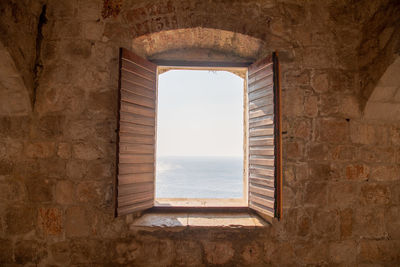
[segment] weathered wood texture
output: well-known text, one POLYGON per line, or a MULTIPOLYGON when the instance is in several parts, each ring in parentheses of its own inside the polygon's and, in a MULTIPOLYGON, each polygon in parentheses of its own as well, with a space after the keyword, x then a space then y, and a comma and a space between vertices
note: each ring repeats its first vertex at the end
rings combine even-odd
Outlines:
POLYGON ((118 172, 116 184, 116 216, 124 215, 131 212, 143 210, 150 208, 154 205, 154 188, 155 174, 154 170, 155 154, 156 101, 157 70, 157 66, 125 49, 121 49, 120 56, 120 76, 119 91, 120 95, 119 116, 118 141, 118 172))
POLYGON ((248 131, 249 135, 249 173, 248 177, 249 185, 249 207, 262 214, 272 217, 280 217, 280 207, 281 203, 280 198, 281 183, 280 161, 280 115, 278 63, 275 54, 255 63, 249 67, 248 75, 249 127, 248 131))

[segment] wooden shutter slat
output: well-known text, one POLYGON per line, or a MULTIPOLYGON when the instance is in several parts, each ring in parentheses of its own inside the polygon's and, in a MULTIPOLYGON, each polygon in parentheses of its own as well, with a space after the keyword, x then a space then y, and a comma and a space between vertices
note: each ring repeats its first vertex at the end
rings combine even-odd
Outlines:
POLYGON ((126 215, 131 213, 148 209, 154 206, 154 197, 149 201, 139 203, 135 203, 132 205, 122 207, 118 207, 117 210, 117 212, 119 216, 126 215))
POLYGON ((268 96, 271 97, 272 95, 272 86, 267 86, 263 88, 260 88, 263 90, 259 90, 249 93, 249 100, 252 101, 253 101, 260 98, 268 96))
POLYGON ((154 158, 153 154, 141 154, 143 155, 137 154, 120 154, 120 163, 154 163, 154 158))
POLYGON ((274 129, 270 127, 264 127, 260 128, 254 128, 250 129, 250 137, 260 136, 264 136, 273 135, 274 131, 274 129))
POLYGON ((274 145, 274 138, 272 137, 265 137, 261 138, 255 137, 250 137, 249 140, 249 145, 250 147, 255 146, 273 145, 274 145))
POLYGON ((257 177, 251 176, 248 178, 250 179, 250 183, 260 184, 261 185, 270 187, 274 187, 274 183, 273 179, 259 178, 260 176, 257 177))
POLYGON ((154 90, 155 82, 147 79, 139 75, 128 71, 124 69, 121 70, 123 77, 124 75, 124 79, 131 82, 142 86, 151 90, 154 90))
POLYGON ((120 52, 119 103, 118 144, 118 166, 115 185, 116 216, 118 216, 137 211, 141 211, 152 207, 154 203, 155 163, 156 101, 157 93, 156 87, 157 83, 157 66, 150 62, 122 48, 120 52))
POLYGON ((251 84, 252 84, 268 77, 273 75, 273 70, 272 66, 268 66, 270 67, 266 67, 264 71, 260 71, 252 75, 249 75, 248 79, 248 83, 251 84))
POLYGON ((155 75, 153 76, 156 77, 156 70, 157 66, 151 62, 129 51, 125 49, 122 49, 122 55, 121 59, 128 60, 135 64, 139 65, 147 70, 155 75))
POLYGON ((153 142, 154 136, 150 135, 143 135, 127 133, 121 132, 119 138, 120 142, 131 144, 147 144, 154 145, 154 140, 153 142))
POLYGON ((250 148, 250 153, 253 155, 260 155, 273 156, 275 152, 274 153, 274 148, 272 147, 268 148, 264 148, 254 149, 250 148))
POLYGON ((150 173, 145 173, 127 174, 121 174, 118 176, 119 182, 120 185, 137 183, 152 182, 153 180, 153 172, 148 172, 150 173))
POLYGON ((259 166, 250 165, 250 175, 253 174, 257 175, 257 174, 261 175, 270 176, 274 176, 274 169, 262 168, 259 166))
POLYGON ((248 127, 248 144, 249 148, 248 173, 249 207, 263 215, 271 217, 280 217, 280 193, 281 187, 280 170, 279 172, 281 159, 280 148, 281 144, 280 123, 280 104, 279 99, 280 93, 279 89, 278 68, 276 54, 255 63, 249 67, 248 76, 248 105, 249 109, 248 114, 249 122, 248 127))
POLYGON ((121 122, 120 126, 120 130, 121 132, 134 133, 148 135, 152 135, 154 132, 154 126, 149 126, 132 123, 126 122, 121 122))
POLYGON ((121 103, 121 111, 123 111, 137 115, 140 115, 152 118, 156 117, 155 116, 155 109, 149 108, 134 104, 129 103, 122 100, 121 103))
POLYGON ((155 104, 153 99, 147 98, 147 97, 136 94, 122 88, 121 95, 121 99, 129 103, 140 105, 151 108, 155 108, 155 104))
POLYGON ((119 170, 119 174, 130 174, 148 172, 154 172, 154 164, 119 164, 118 168, 119 170))
POLYGON ((153 192, 154 190, 154 183, 152 182, 147 182, 145 183, 141 183, 127 184, 119 185, 118 190, 118 196, 128 195, 136 193, 149 192, 153 192))
POLYGON ((122 153, 128 153, 147 154, 152 154, 154 150, 154 146, 152 145, 134 144, 120 143, 119 148, 119 152, 122 153))
POLYGON ((258 118, 249 119, 249 127, 251 128, 260 126, 273 125, 273 118, 270 114, 269 116, 257 117, 258 118))
POLYGON ((274 188, 266 187, 259 186, 254 184, 250 183, 250 192, 253 192, 261 195, 266 196, 273 198, 274 196, 274 188))
POLYGON ((249 75, 250 77, 255 74, 259 72, 260 71, 262 71, 271 66, 272 66, 273 62, 272 61, 272 55, 271 55, 261 60, 256 62, 249 67, 249 75))
POLYGON ((150 80, 154 80, 154 72, 141 65, 130 60, 122 58, 122 68, 138 74, 150 80))
POLYGON ((262 205, 266 207, 269 207, 270 209, 274 209, 274 199, 272 198, 266 198, 260 195, 253 194, 248 198, 250 198, 250 202, 254 202, 258 204, 262 205))
POLYGON ((250 158, 249 162, 251 163, 249 164, 255 165, 272 166, 274 166, 275 165, 274 160, 275 162, 274 158, 250 158))
POLYGON ((154 99, 155 95, 155 90, 154 92, 153 88, 147 88, 126 80, 121 80, 121 89, 125 90, 132 93, 146 97, 152 99, 154 99))
POLYGON ((257 109, 250 110, 249 114, 249 118, 251 119, 253 118, 260 117, 264 116, 269 115, 273 112, 273 105, 265 105, 267 106, 263 106, 257 109))
POLYGON ((268 76, 260 80, 259 80, 251 84, 249 84, 249 92, 251 93, 261 89, 270 90, 273 84, 273 76, 268 76))
POLYGON ((120 121, 122 122, 126 122, 138 124, 143 125, 154 126, 155 124, 155 122, 153 118, 152 117, 148 117, 136 114, 134 114, 127 112, 122 112, 121 110, 120 115, 120 121))
POLYGON ((147 202, 151 200, 153 196, 147 192, 142 192, 144 193, 139 193, 130 195, 122 196, 118 197, 118 201, 121 207, 126 206, 130 206, 135 203, 140 203, 147 202))
POLYGON ((263 107, 263 106, 267 106, 271 105, 272 106, 273 104, 272 99, 269 97, 263 97, 249 102, 249 110, 251 110, 263 107))

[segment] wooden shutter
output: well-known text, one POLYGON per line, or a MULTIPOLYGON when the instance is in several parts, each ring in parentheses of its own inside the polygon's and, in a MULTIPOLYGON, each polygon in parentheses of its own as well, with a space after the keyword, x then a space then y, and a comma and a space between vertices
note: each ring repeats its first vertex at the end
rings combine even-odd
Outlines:
POLYGON ((249 193, 248 195, 249 207, 262 215, 280 218, 281 214, 281 181, 281 125, 279 75, 279 66, 276 53, 251 65, 248 70, 248 132, 249 160, 248 187, 249 193))
POLYGON ((120 49, 119 101, 118 153, 118 166, 116 186, 116 216, 127 214, 132 212, 144 210, 152 207, 154 203, 155 163, 156 114, 157 84, 157 66, 125 49, 120 49))

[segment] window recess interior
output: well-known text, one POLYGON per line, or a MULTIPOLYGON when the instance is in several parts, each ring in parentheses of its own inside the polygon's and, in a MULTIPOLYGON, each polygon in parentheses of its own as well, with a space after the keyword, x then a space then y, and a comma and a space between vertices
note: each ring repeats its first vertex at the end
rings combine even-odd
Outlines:
MULTIPOLYGON (((117 175, 115 183, 115 196, 116 216, 142 211, 156 206, 155 187, 157 97, 157 71, 163 68, 173 68, 188 67, 188 63, 181 64, 177 62, 162 62, 163 66, 159 68, 156 64, 139 57, 125 49, 121 49, 120 55, 119 104, 119 113, 117 175)), ((210 205, 205 205, 200 198, 194 203, 176 201, 176 207, 182 206, 186 207, 200 203, 205 207, 247 207, 263 216, 268 218, 281 216, 281 144, 279 70, 276 53, 249 66, 245 62, 242 66, 234 65, 234 67, 248 67, 248 76, 245 82, 245 101, 247 105, 246 116, 247 118, 245 136, 248 155, 244 161, 246 173, 245 194, 248 199, 239 203, 215 203, 211 200, 210 205)), ((222 68, 226 69, 233 66, 228 63, 194 63, 191 68, 222 68)), ((164 204, 158 203, 159 209, 164 204)))

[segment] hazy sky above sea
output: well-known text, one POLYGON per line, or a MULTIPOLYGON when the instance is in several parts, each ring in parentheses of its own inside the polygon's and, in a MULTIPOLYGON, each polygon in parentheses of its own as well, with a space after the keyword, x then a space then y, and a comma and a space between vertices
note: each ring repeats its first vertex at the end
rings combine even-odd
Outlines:
POLYGON ((157 147, 157 156, 243 156, 243 79, 238 76, 226 71, 219 71, 215 72, 195 70, 173 70, 159 75, 158 88, 157 147))

